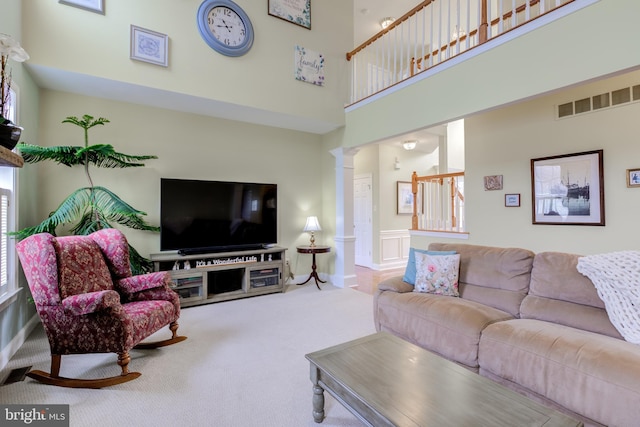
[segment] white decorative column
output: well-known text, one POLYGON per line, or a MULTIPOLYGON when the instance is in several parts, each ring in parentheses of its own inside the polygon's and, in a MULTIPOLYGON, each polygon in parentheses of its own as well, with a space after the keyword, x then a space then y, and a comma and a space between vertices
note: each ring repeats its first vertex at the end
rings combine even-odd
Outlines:
POLYGON ((336 196, 336 234, 334 238, 335 246, 335 271, 330 281, 337 287, 349 287, 357 284, 355 272, 355 246, 354 223, 354 191, 353 187, 354 169, 353 159, 358 149, 340 147, 330 151, 335 158, 336 196))

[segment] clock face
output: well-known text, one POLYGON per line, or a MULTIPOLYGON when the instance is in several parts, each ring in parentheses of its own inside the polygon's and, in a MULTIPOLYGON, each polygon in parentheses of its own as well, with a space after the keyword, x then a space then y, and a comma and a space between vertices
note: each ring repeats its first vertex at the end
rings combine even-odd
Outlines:
POLYGON ((208 15, 208 25, 211 32, 216 39, 227 46, 240 46, 245 41, 247 36, 245 23, 237 13, 227 7, 219 6, 211 9, 208 15))
POLYGON ((197 16, 198 29, 202 37, 209 46, 223 55, 235 57, 243 55, 249 51, 252 46, 254 37, 253 28, 249 18, 242 8, 230 0, 204 0, 199 8, 197 16))

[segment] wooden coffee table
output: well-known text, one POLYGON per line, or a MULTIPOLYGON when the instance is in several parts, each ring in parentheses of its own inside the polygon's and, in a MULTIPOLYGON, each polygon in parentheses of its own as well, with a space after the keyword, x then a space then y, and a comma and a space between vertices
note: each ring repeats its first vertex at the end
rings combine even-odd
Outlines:
POLYGON ((378 427, 383 426, 412 426, 421 427, 438 426, 489 426, 493 427, 534 426, 556 427, 563 426, 583 426, 582 422, 573 419, 559 412, 539 404, 467 369, 390 334, 382 332, 305 355, 311 364, 311 380, 313 384, 313 417, 318 424, 324 420, 324 390, 328 392, 366 425, 378 427))

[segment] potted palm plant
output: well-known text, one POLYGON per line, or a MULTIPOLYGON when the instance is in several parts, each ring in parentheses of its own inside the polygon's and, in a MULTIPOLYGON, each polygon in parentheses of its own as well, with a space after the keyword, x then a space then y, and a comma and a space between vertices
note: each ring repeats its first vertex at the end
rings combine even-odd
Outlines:
POLYGON ((13 60, 17 62, 23 62, 30 58, 26 52, 15 39, 8 35, 0 33, 0 145, 4 146, 9 149, 13 149, 19 140, 23 128, 17 126, 8 119, 8 116, 11 98, 11 71, 7 69, 8 60, 13 60))
MULTIPOLYGON (((19 239, 23 239, 33 234, 44 232, 56 235, 56 229, 63 224, 71 226, 70 231, 75 235, 86 235, 103 228, 112 228, 112 222, 133 229, 158 232, 160 227, 150 225, 144 220, 145 212, 135 209, 107 188, 94 185, 89 169, 90 165, 106 168, 144 167, 142 160, 157 159, 157 156, 147 155, 129 155, 116 152, 112 145, 106 144, 89 145, 88 131, 93 127, 110 123, 108 119, 100 117, 96 119, 88 114, 81 117, 68 116, 63 122, 78 126, 84 130, 84 146, 61 146, 43 147, 22 142, 17 147, 26 163, 35 163, 48 160, 70 167, 75 166, 82 166, 89 184, 87 187, 80 188, 67 197, 50 216, 36 226, 26 228, 10 234, 19 239)), ((130 246, 130 261, 134 275, 152 271, 152 262, 139 254, 134 248, 130 246)))

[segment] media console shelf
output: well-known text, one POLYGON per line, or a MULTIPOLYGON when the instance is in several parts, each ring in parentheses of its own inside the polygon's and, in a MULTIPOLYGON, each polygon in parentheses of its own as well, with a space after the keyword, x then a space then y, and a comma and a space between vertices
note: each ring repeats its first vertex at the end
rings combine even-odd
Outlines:
POLYGON ((179 294, 181 307, 186 307, 284 291, 284 283, 283 276, 286 248, 276 247, 256 250, 186 255, 181 255, 176 252, 166 252, 149 255, 153 262, 155 271, 170 271, 173 282, 173 289, 179 294))

